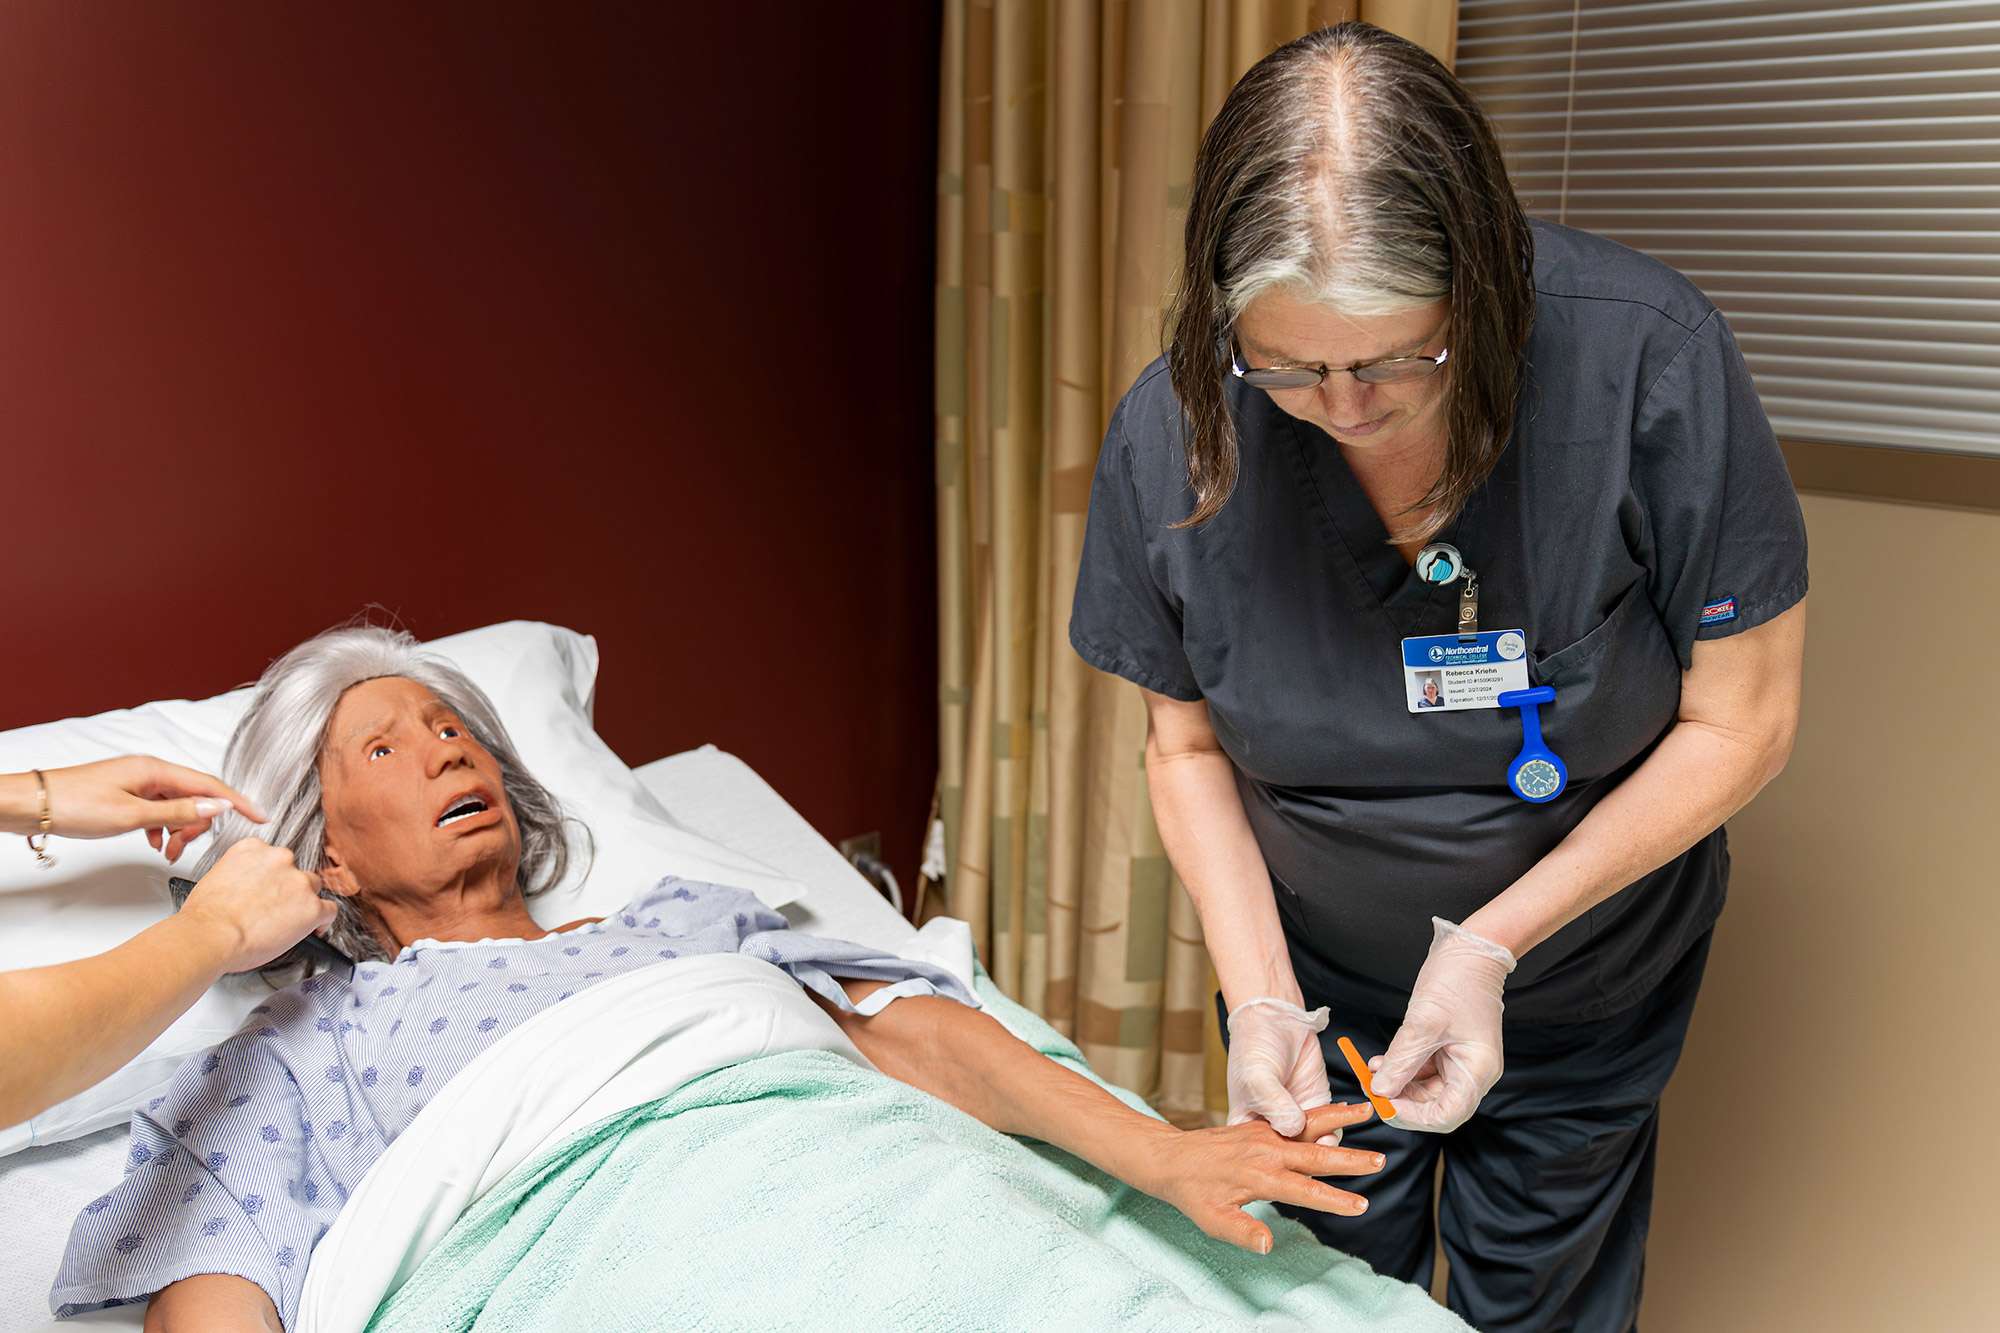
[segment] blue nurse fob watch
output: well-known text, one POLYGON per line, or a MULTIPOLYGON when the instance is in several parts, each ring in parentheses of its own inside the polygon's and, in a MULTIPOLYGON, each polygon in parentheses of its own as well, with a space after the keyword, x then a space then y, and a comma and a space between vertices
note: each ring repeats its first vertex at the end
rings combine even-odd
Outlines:
POLYGON ((1506 691, 1498 694, 1497 703, 1502 707, 1517 707, 1520 711, 1523 730, 1523 747, 1510 763, 1507 774, 1508 787, 1522 800, 1539 804, 1553 800, 1566 789, 1568 775, 1565 764, 1544 742, 1539 721, 1539 705, 1555 701, 1555 689, 1545 685, 1522 690, 1506 691))

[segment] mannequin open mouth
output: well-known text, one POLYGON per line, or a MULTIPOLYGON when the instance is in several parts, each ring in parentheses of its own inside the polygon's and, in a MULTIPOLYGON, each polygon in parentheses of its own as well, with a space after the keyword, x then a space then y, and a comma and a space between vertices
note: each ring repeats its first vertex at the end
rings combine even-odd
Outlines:
POLYGON ((476 789, 453 796, 433 822, 438 829, 467 827, 497 819, 498 812, 486 791, 476 789))

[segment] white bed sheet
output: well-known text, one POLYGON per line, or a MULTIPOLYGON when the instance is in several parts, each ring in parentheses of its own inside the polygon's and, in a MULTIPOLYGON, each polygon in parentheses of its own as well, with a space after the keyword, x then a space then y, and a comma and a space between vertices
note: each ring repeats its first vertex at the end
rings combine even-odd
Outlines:
MULTIPOLYGON (((893 953, 916 933, 819 833, 742 760, 711 745, 636 768, 637 775, 675 817, 697 832, 764 861, 808 886, 806 898, 780 909, 797 929, 879 946, 893 953)), ((29 1149, 0 1159, 0 1329, 8 1333, 47 1333, 80 1325, 136 1329, 143 1324, 143 1307, 127 1307, 57 1323, 47 1312, 47 1294, 73 1219, 87 1202, 120 1178, 127 1149, 127 1131, 121 1127, 67 1143, 29 1149)))

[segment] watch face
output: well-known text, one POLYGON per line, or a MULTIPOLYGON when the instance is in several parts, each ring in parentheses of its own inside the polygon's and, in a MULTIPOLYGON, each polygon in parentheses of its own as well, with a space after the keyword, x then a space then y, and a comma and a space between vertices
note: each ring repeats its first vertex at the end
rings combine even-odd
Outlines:
POLYGON ((1536 758, 1528 761, 1517 770, 1514 778, 1516 789, 1520 794, 1532 798, 1543 798, 1554 794, 1562 787, 1562 777, 1554 765, 1545 759, 1536 758))

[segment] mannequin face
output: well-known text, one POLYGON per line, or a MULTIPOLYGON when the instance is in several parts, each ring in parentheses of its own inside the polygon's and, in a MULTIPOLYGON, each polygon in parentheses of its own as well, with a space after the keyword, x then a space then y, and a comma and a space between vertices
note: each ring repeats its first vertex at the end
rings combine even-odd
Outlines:
POLYGON ((517 876, 521 852, 520 827, 505 794, 499 762, 441 700, 423 685, 404 677, 385 677, 356 684, 343 694, 329 724, 318 763, 326 825, 323 875, 329 890, 356 899, 365 917, 379 922, 387 911, 401 919, 453 916, 467 908, 495 908, 503 898, 520 898, 517 876))

